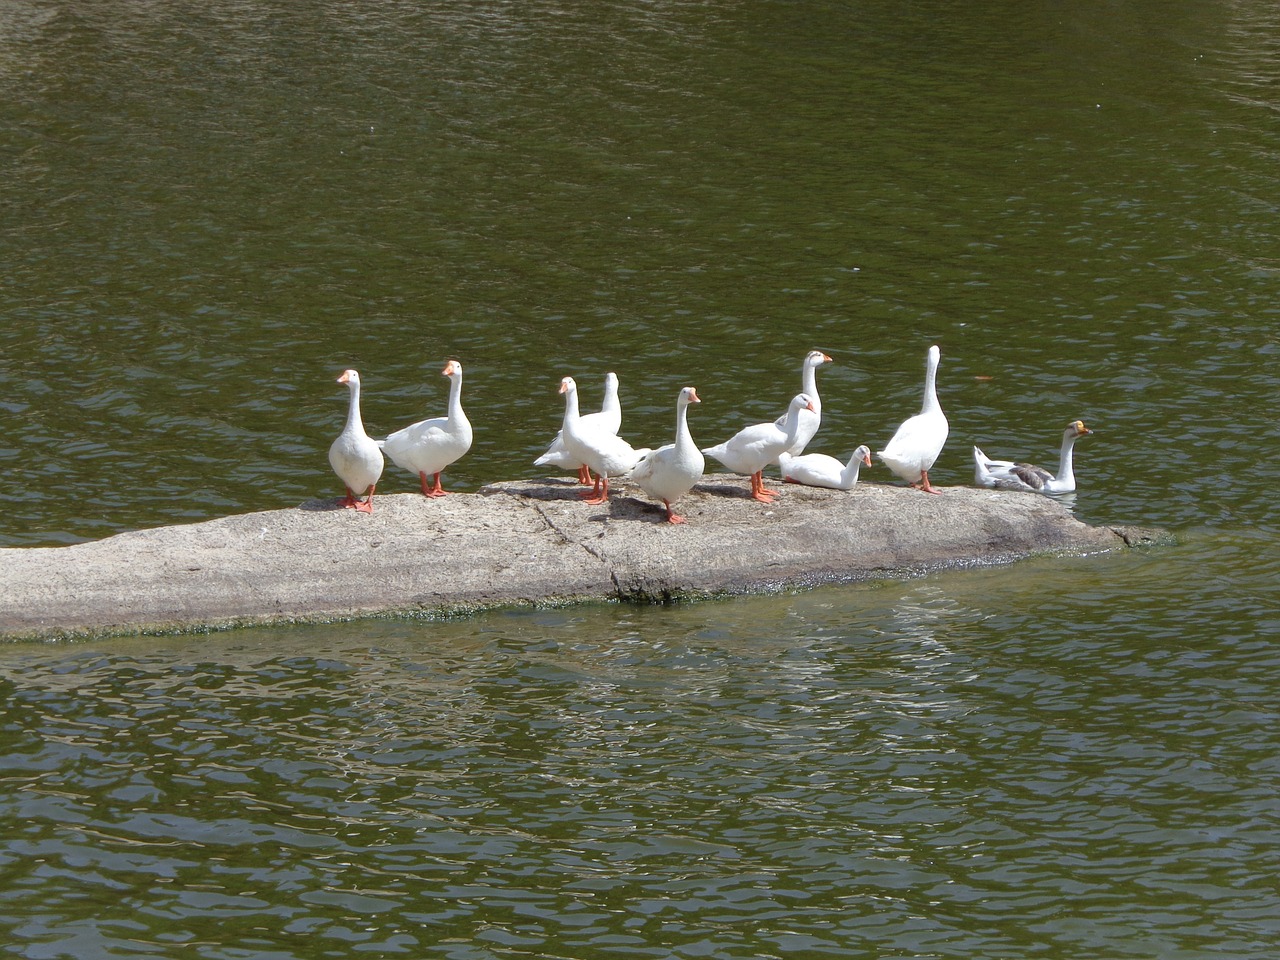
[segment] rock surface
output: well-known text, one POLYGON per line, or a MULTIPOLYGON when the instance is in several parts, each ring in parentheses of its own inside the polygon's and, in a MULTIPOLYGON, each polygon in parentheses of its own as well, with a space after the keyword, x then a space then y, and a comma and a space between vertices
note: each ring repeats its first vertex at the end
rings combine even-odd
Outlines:
POLYGON ((608 505, 586 506, 569 480, 519 481, 429 501, 417 493, 377 496, 372 516, 340 508, 336 499, 192 524, 131 532, 68 547, 0 549, 0 636, 13 639, 200 630, 258 623, 341 619, 380 614, 456 614, 492 607, 618 599, 642 602, 755 592, 919 572, 960 564, 1002 562, 1046 551, 1091 552, 1161 540, 1160 531, 1092 527, 1077 520, 1055 499, 956 486, 936 497, 906 488, 863 482, 850 493, 785 484, 783 497, 768 507, 749 499, 744 478, 709 475, 678 506, 690 523, 669 526, 661 509, 633 488, 618 482, 608 505))

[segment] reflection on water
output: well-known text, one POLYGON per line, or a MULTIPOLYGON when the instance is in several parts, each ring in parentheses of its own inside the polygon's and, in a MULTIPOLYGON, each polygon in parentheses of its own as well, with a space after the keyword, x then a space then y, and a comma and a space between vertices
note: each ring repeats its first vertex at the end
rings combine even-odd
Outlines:
MULTIPOLYGON (((437 372, 448 355, 464 361, 475 448, 451 470, 460 489, 525 475, 560 420, 554 389, 566 372, 593 383, 608 368, 620 373, 628 439, 646 445, 667 432, 667 396, 689 381, 705 396, 694 434, 707 442, 779 411, 804 351, 820 345, 838 361, 823 377, 827 448, 882 442, 917 402, 920 355, 930 341, 944 346, 940 388, 954 437, 936 471, 946 482, 969 483, 969 443, 1043 460, 1058 424, 1078 415, 1099 429, 1080 466, 1088 520, 1185 524, 1228 521, 1243 508, 1275 518, 1269 497, 1255 495, 1256 439, 1276 437, 1266 410, 1275 391, 1270 180, 1276 148, 1270 99, 1237 100, 1241 84, 1272 69, 1264 14, 1238 4, 1227 19, 1190 9, 1176 15, 1107 9, 1109 31, 1098 32, 1093 8, 957 18, 948 11, 878 12, 823 4, 804 17, 704 3, 620 4, 601 12, 551 2, 497 9, 389 2, 352 8, 313 3, 48 8, 9 4, 0 48, 4 116, 16 137, 0 186, 10 216, 0 241, 8 277, 0 293, 0 463, 21 464, 23 494, 0 522, 0 544, 57 544, 142 526, 299 503, 333 488, 324 452, 340 425, 345 396, 331 381, 347 365, 365 376, 365 422, 378 435, 444 409, 437 372)), ((411 489, 413 478, 391 471, 388 489, 411 489)))
MULTIPOLYGON (((355 630, 243 631, 224 639, 11 648, 2 656, 5 816, 15 827, 6 843, 4 914, 26 956, 196 950, 203 956, 441 955, 454 957, 619 955, 947 955, 1266 956, 1277 904, 1267 865, 1274 847, 1275 656, 1261 640, 1232 633, 1192 645, 1154 640, 1127 615, 1145 587, 1126 562, 1073 560, 1005 577, 990 571, 689 608, 482 616, 472 623, 368 623, 355 630), (1073 595, 1053 585, 1097 569, 1121 577, 1100 606, 1088 581, 1073 595), (1052 597, 1039 608, 1014 601, 1024 591, 1052 597)), ((1209 585, 1188 594, 1188 607, 1217 602, 1209 585)), ((1197 565, 1199 547, 1178 548, 1180 564, 1197 565)))
POLYGON ((825 348, 823 449, 874 445, 917 408, 924 347, 942 344, 939 392, 953 430, 937 479, 970 483, 970 447, 1052 462, 1063 422, 1082 417, 1096 432, 1078 451, 1075 514, 1088 522, 1173 526, 1179 546, 1125 557, 1047 558, 1005 567, 724 604, 487 615, 462 623, 391 622, 0 650, 1 920, 13 956, 414 957, 1259 957, 1275 954, 1277 556, 1276 445, 1274 14, 1256 4, 1018 6, 655 3, 474 5, 407 3, 29 4, 0 1, 0 116, 10 136, 0 175, 0 458, 10 482, 0 544, 57 544, 143 526, 295 504, 333 490, 324 454, 344 415, 337 371, 362 370, 367 424, 377 434, 443 410, 442 360, 461 358, 476 445, 451 471, 458 490, 526 474, 559 423, 558 378, 620 373, 626 437, 645 444, 669 431, 669 396, 691 381, 704 399, 693 433, 706 443, 778 412, 808 348, 825 348))

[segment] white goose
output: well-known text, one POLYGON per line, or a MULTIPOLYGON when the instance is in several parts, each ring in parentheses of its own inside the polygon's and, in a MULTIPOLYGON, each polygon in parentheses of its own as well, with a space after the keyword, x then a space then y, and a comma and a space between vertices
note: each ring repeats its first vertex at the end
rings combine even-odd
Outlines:
POLYGON ((355 369, 347 369, 335 381, 347 385, 350 394, 347 418, 343 430, 331 445, 328 453, 330 464, 347 489, 342 506, 372 514, 372 500, 375 488, 384 468, 384 458, 377 442, 365 433, 360 412, 360 377, 355 369), (368 497, 360 502, 356 496, 368 490, 368 497))
POLYGON ((796 456, 784 452, 779 458, 783 479, 789 482, 841 490, 852 490, 857 483, 861 466, 872 466, 869 447, 860 444, 853 452, 847 464, 843 464, 834 457, 819 453, 796 456))
POLYGON ((762 470, 794 443, 799 430, 801 410, 813 410, 811 398, 802 393, 793 398, 784 419, 785 427, 780 427, 774 422, 753 425, 745 428, 723 443, 703 449, 703 453, 718 460, 731 471, 751 477, 751 497, 763 503, 769 504, 781 492, 764 487, 762 470))
MULTIPOLYGON (((604 396, 601 410, 597 413, 588 414, 581 417, 582 421, 592 427, 598 424, 603 430, 616 435, 620 429, 622 413, 619 398, 617 373, 609 372, 605 378, 604 396)), ((578 482, 589 485, 592 481, 588 467, 570 455, 561 430, 557 432, 556 436, 544 454, 534 461, 534 466, 552 466, 578 471, 578 482)))
MULTIPOLYGON (((819 350, 812 350, 806 356, 802 364, 802 392, 810 398, 812 409, 801 411, 797 440, 785 451, 793 456, 799 456, 816 433, 821 423, 822 404, 817 390, 816 375, 816 368, 825 363, 833 362, 831 357, 819 350)), ((786 413, 775 420, 775 425, 785 430, 786 413)))
POLYGON ((678 524, 686 522, 684 518, 674 513, 671 503, 686 494, 703 475, 705 460, 692 438, 687 424, 687 406, 700 401, 695 388, 691 386, 682 388, 678 396, 676 407, 676 426, 674 443, 665 445, 648 454, 638 462, 629 476, 649 495, 663 502, 669 523, 678 524))
POLYGON ((596 485, 592 492, 582 492, 586 502, 592 504, 606 503, 608 499, 610 477, 624 474, 631 470, 648 449, 635 449, 626 441, 605 429, 603 425, 585 423, 579 412, 576 383, 572 377, 564 377, 559 392, 565 395, 566 407, 561 432, 569 454, 596 473, 596 485))
POLYGON ((1060 454, 1059 470, 1056 477, 1044 468, 1030 464, 999 460, 990 460, 977 446, 973 447, 975 466, 975 482, 981 486, 998 489, 1027 491, 1048 494, 1072 493, 1077 489, 1073 468, 1073 449, 1077 440, 1093 433, 1081 420, 1075 420, 1064 430, 1060 454))
POLYGON ((933 466, 947 439, 949 427, 936 393, 936 374, 940 359, 940 349, 935 345, 929 348, 922 409, 920 413, 903 422, 889 442, 877 455, 894 473, 915 487, 929 493, 941 493, 929 483, 928 470, 933 466))
POLYGON ((460 398, 463 375, 462 365, 451 359, 440 373, 451 380, 447 416, 422 420, 391 434, 379 444, 395 464, 419 477, 423 495, 434 498, 447 495, 441 484, 441 474, 445 468, 465 455, 471 447, 473 433, 471 425, 463 411, 460 398), (434 486, 428 489, 428 476, 434 480, 434 486))

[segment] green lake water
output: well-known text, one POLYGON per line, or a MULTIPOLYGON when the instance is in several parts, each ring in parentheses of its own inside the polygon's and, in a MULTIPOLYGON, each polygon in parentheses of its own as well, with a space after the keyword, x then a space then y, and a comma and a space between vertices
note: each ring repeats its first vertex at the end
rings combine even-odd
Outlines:
MULTIPOLYGON (((0 648, 0 957, 346 958, 1266 958, 1280 953, 1280 529, 1278 444, 1280 15, 1266 3, 582 3, 254 2, 94 4, 0 1, 0 460, 8 485, 0 547, 51 546, 341 494, 325 455, 346 411, 341 369, 361 370, 366 425, 376 436, 445 409, 444 361, 460 359, 476 444, 444 477, 452 491, 525 476, 560 424, 559 378, 576 376, 590 408, 609 369, 621 377, 625 437, 641 445, 667 442, 677 389, 698 386, 693 435, 706 446, 782 411, 812 347, 836 359, 820 372, 824 425, 809 449, 843 457, 859 442, 878 448, 919 404, 926 348, 938 342, 950 440, 930 477, 942 486, 972 483, 970 449, 1054 465, 1062 426, 1080 417, 1096 432, 1077 447, 1075 514, 1085 521, 1166 527, 1176 545, 1124 554, 1053 559, 724 602, 649 608, 613 606, 0 648)), ((380 492, 413 491, 417 480, 389 465, 380 492)))

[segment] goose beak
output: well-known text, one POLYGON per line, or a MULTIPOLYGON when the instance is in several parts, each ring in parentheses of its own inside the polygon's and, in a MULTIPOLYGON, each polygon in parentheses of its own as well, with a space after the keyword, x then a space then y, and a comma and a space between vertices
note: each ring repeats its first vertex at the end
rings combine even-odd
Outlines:
POLYGON ((806 409, 811 412, 816 412, 814 407, 812 401, 809 401, 806 405, 806 409))
POLYGON ((1076 421, 1076 427, 1077 435, 1081 436, 1085 435, 1089 435, 1094 432, 1086 426, 1082 421, 1076 421))
POLYGON ((863 459, 864 465, 869 467, 872 466, 872 462, 871 457, 869 452, 864 453, 863 459))
POLYGON ((337 378, 336 382, 341 384, 345 384, 350 382, 350 371, 345 371, 337 378))
POLYGON ((689 403, 700 403, 701 401, 697 393, 695 388, 690 388, 689 399, 689 403))

